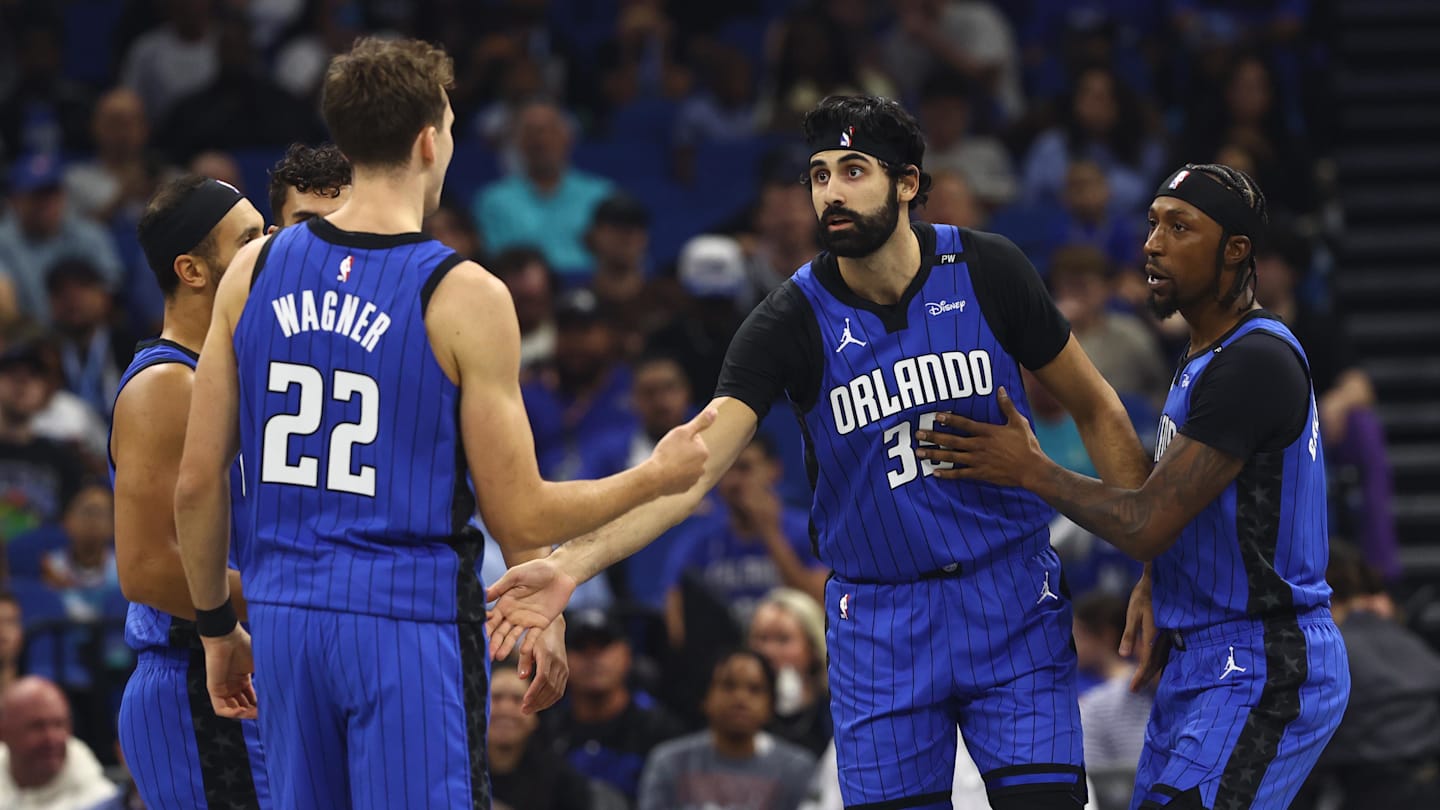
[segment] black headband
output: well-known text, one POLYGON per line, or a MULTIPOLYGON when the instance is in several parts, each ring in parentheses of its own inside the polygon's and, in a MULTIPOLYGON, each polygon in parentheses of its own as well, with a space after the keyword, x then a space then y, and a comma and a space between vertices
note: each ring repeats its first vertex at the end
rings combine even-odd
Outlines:
POLYGON ((1254 210, 1237 194, 1209 175, 1199 171, 1181 169, 1166 179, 1156 192, 1155 197, 1172 197, 1189 203, 1216 222, 1230 235, 1247 235, 1254 243, 1264 237, 1265 226, 1258 213, 1254 210))
POLYGON ((911 164, 919 166, 920 160, 905 157, 905 147, 900 143, 882 138, 873 132, 851 126, 847 126, 833 132, 819 132, 807 142, 812 156, 822 151, 845 149, 868 155, 886 163, 896 166, 911 164))
POLYGON ((158 221, 141 236, 141 247, 151 268, 160 273, 168 271, 173 265, 176 257, 194 250, 226 215, 243 197, 237 189, 227 183, 207 178, 203 183, 189 191, 173 205, 168 215, 158 221))

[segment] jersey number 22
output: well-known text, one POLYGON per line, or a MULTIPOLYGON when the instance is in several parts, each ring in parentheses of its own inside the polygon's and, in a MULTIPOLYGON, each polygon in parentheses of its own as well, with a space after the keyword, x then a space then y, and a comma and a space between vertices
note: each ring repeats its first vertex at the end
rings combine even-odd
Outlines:
MULTIPOLYGON (((264 426, 260 482, 284 484, 313 488, 319 485, 319 461, 316 457, 301 455, 294 464, 289 463, 290 437, 313 435, 321 428, 327 386, 320 370, 307 365, 272 361, 269 368, 268 391, 285 394, 293 386, 299 386, 299 410, 295 413, 282 413, 271 416, 264 426)), ((379 386, 372 377, 354 372, 337 370, 333 374, 332 399, 350 403, 359 397, 360 417, 359 422, 342 422, 333 427, 327 443, 326 489, 371 497, 375 496, 376 472, 374 466, 362 465, 357 472, 351 470, 354 446, 372 444, 378 436, 379 386)))

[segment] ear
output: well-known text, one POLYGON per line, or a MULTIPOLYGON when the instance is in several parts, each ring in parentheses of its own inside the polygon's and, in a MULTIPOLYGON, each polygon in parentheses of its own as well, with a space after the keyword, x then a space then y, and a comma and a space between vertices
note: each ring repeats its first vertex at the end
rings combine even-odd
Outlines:
POLYGON ((1226 244, 1224 254, 1224 262, 1227 267, 1240 265, 1253 254, 1254 246, 1250 237, 1245 235, 1230 236, 1226 244))
POLYGON ((907 173, 897 178, 897 191, 899 203, 908 203, 916 197, 919 191, 920 181, 920 170, 915 165, 909 165, 907 173))
POLYGON ((267 237, 268 236, 273 234, 279 230, 279 226, 272 223, 268 228, 265 233, 267 237))
POLYGON ((426 125, 417 136, 416 146, 423 165, 433 164, 437 159, 436 139, 438 134, 437 128, 433 125, 426 125))
POLYGON ((191 254, 181 254, 173 261, 173 269, 179 279, 180 285, 196 289, 200 289, 206 286, 206 269, 204 260, 196 257, 191 254))

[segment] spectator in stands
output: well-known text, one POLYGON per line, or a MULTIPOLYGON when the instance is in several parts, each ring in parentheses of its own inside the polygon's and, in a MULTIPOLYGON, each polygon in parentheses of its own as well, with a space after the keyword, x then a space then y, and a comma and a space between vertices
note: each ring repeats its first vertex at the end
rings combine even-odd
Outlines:
POLYGON ((80 212, 99 222, 106 223, 123 211, 131 222, 136 221, 145 204, 166 172, 165 164, 148 148, 150 132, 142 100, 132 89, 119 87, 103 95, 96 104, 90 132, 95 154, 94 160, 73 165, 66 170, 64 183, 69 200, 80 212))
MULTIPOLYGON (((42 4, 29 4, 28 15, 18 24, 14 76, 0 88, 0 158, 6 162, 26 153, 58 154, 62 152, 82 152, 86 147, 91 99, 89 91, 84 86, 65 78, 63 45, 59 25, 50 19, 42 4)), ((15 14, 6 23, 22 15, 15 14)))
POLYGON ((693 182, 695 153, 698 146, 708 142, 728 142, 752 137, 757 131, 757 104, 754 91, 754 69, 743 52, 729 47, 717 46, 705 52, 703 68, 705 88, 682 103, 677 114, 673 139, 673 162, 677 178, 686 183, 693 182))
POLYGON ((534 735, 540 723, 540 716, 523 712, 520 706, 529 685, 518 673, 515 661, 511 659, 494 662, 490 688, 490 719, 488 723, 486 745, 492 791, 495 799, 524 810, 590 810, 591 792, 587 780, 537 741, 534 735))
POLYGON ((1161 143, 1147 135, 1140 102, 1109 67, 1093 66, 1079 73, 1061 110, 1061 124, 1041 134, 1030 147, 1023 170, 1022 193, 1027 202, 1038 205, 1060 200, 1071 160, 1087 158, 1099 164, 1106 174, 1111 196, 1111 207, 1119 216, 1136 216, 1153 193, 1153 179, 1162 172, 1165 156, 1161 143))
POLYGON ((563 481, 611 475, 624 469, 635 419, 630 410, 631 373, 629 367, 620 360, 618 334, 609 313, 603 310, 594 292, 578 287, 559 296, 555 309, 556 336, 554 362, 521 388, 534 435, 540 472, 548 480, 563 481))
POLYGON ((114 500, 108 484, 97 479, 84 484, 68 504, 59 523, 67 544, 46 554, 41 561, 42 580, 60 595, 68 617, 75 622, 95 621, 104 615, 106 606, 120 590, 114 550, 114 500))
POLYGON ((348 160, 333 143, 312 147, 295 142, 269 172, 268 194, 272 224, 269 232, 333 213, 347 201, 352 183, 352 170, 348 160))
POLYGON ((169 0, 164 5, 164 23, 134 40, 125 56, 121 71, 122 83, 139 94, 152 124, 159 124, 167 119, 174 104, 184 97, 208 85, 219 72, 220 60, 219 32, 213 18, 214 5, 206 0, 169 0))
POLYGON ((1063 247, 1052 258, 1049 282, 1057 306, 1070 321, 1074 335, 1101 374, 1121 396, 1135 395, 1157 404, 1168 389, 1171 373, 1161 353, 1155 337, 1138 317, 1111 310, 1113 268, 1107 256, 1092 246, 1063 247))
POLYGON ((622 352, 627 358, 641 354, 649 337, 668 324, 670 316, 685 305, 684 294, 674 279, 657 277, 650 264, 650 214, 642 203, 629 195, 619 193, 608 198, 598 206, 584 242, 594 259, 590 285, 603 308, 612 315, 621 334, 622 352))
POLYGON ((1096 592, 1080 598, 1074 606, 1074 636, 1083 690, 1085 681, 1097 675, 1100 681, 1081 694, 1079 704, 1084 735, 1084 753, 1087 770, 1092 774, 1096 800, 1100 807, 1124 807, 1130 802, 1134 783, 1134 771, 1142 751, 1155 693, 1153 685, 1133 693, 1129 687, 1135 666, 1116 653, 1125 626, 1127 599, 1119 595, 1096 592))
POLYGON ((488 268, 506 284, 514 303, 521 336, 520 356, 522 381, 527 381, 535 375, 540 368, 548 366, 554 358, 557 335, 555 312, 558 281, 543 253, 536 248, 517 246, 502 251, 489 262, 488 268))
POLYGON ((917 95, 925 78, 938 68, 946 68, 962 75, 984 94, 987 104, 996 107, 1001 124, 1013 121, 1025 112, 1025 100, 1022 92, 1018 47, 1010 23, 994 4, 983 0, 902 0, 895 5, 900 22, 884 41, 886 64, 907 98, 917 95))
POLYGON ((484 239, 493 251, 524 244, 540 246, 551 266, 560 274, 582 280, 591 262, 582 241, 595 209, 614 190, 611 181, 573 168, 570 163, 575 137, 574 127, 559 107, 547 101, 531 101, 517 113, 512 137, 519 151, 521 170, 480 190, 475 198, 474 217, 484 239))
POLYGON ((674 647, 685 647, 684 609, 680 579, 688 573, 711 590, 721 603, 729 606, 738 627, 748 627, 757 606, 773 588, 782 585, 800 590, 818 601, 823 598, 823 586, 829 572, 822 567, 811 549, 808 511, 783 504, 776 488, 783 472, 775 447, 767 436, 758 433, 720 480, 716 489, 724 508, 689 528, 677 538, 663 579, 667 587, 667 627, 674 647))
POLYGON ((111 287, 120 282, 123 267, 108 233, 98 225, 69 210, 58 159, 50 155, 36 154, 23 158, 12 167, 9 178, 11 215, 0 221, 0 266, 11 274, 22 313, 41 323, 47 322, 50 313, 45 286, 47 270, 63 258, 80 258, 91 262, 111 287))
POLYGON ((1440 807, 1440 655, 1394 618, 1394 605, 1385 593, 1378 573, 1354 552, 1342 547, 1333 547, 1326 577, 1333 589, 1332 610, 1344 638, 1353 685, 1352 696, 1338 730, 1321 757, 1318 769, 1333 775, 1345 794, 1341 810, 1440 807))
POLYGON ((12 810, 86 810, 117 795, 119 789, 105 777, 95 756, 85 744, 71 735, 71 713, 67 700, 59 688, 44 679, 32 676, 21 678, 0 695, 0 806, 12 810))
POLYGON ((700 810, 713 807, 744 807, 756 810, 795 810, 803 800, 816 758, 804 749, 775 738, 761 730, 772 720, 776 686, 776 674, 762 655, 750 650, 739 650, 722 655, 714 666, 702 706, 709 728, 664 744, 654 750, 644 768, 637 810, 700 810))
POLYGON ((728 344, 748 311, 753 292, 740 243, 731 237, 712 235, 700 235, 689 240, 681 250, 677 272, 680 287, 693 299, 692 305, 673 314, 671 323, 653 335, 649 348, 675 356, 687 371, 693 392, 714 392, 728 344))
MULTIPOLYGON (((104 417, 82 398, 66 388, 60 352, 55 341, 46 336, 21 339, 37 341, 39 375, 44 385, 43 405, 30 424, 36 436, 62 444, 72 449, 87 470, 101 475, 106 468, 108 449, 109 419, 104 417)), ((134 345, 124 343, 124 337, 114 342, 117 347, 134 345)))
POLYGON ((1307 213, 1316 210, 1313 159, 1303 134, 1288 124, 1282 107, 1281 94, 1268 63, 1258 55, 1248 54, 1231 61, 1217 84, 1218 92, 1198 94, 1188 114, 1191 122, 1204 122, 1203 126, 1187 126, 1186 155, 1209 155, 1218 153, 1225 145, 1241 147, 1252 156, 1256 179, 1266 191, 1267 201, 1272 210, 1282 209, 1294 213, 1307 213))
MULTIPOLYGON (((647 458, 661 437, 693 416, 696 407, 688 379, 678 361, 670 355, 648 354, 634 362, 631 403, 638 423, 631 436, 625 466, 630 467, 647 458)), ((617 595, 660 615, 664 607, 666 591, 663 580, 668 558, 678 537, 706 513, 702 507, 700 516, 689 518, 607 571, 617 595)))
POLYGON ((942 170, 931 173, 932 183, 928 198, 922 210, 923 221, 969 228, 982 228, 985 221, 985 209, 972 192, 971 186, 964 173, 948 170, 942 170))
POLYGON ((121 373, 133 355, 134 338, 113 326, 113 298, 103 276, 88 260, 69 257, 52 266, 46 278, 50 316, 55 329, 65 387, 108 421, 121 373))
POLYGON ((0 695, 4 693, 21 678, 20 662, 24 646, 24 630, 20 605, 15 596, 7 591, 0 591, 0 695))
POLYGON ((647 694, 631 690, 633 650, 614 612, 591 609, 570 612, 567 618, 566 645, 570 666, 568 701, 543 714, 546 729, 557 750, 575 770, 595 780, 606 783, 632 803, 636 799, 641 772, 647 757, 656 746, 683 733, 680 724, 647 694))
POLYGON ((226 151, 212 149, 201 152, 193 157, 188 164, 188 172, 221 181, 230 185, 238 190, 243 194, 246 189, 243 173, 235 157, 226 151))
POLYGON ((1076 423, 1060 402, 1051 394, 1046 386, 1040 385, 1030 370, 1022 368, 1021 373, 1026 393, 1030 403, 1032 428, 1041 447, 1048 456, 1067 469, 1088 476, 1095 476, 1096 472, 1087 450, 1084 445, 1076 423))
POLYGON ((484 252, 479 233, 474 223, 463 209, 447 201, 442 201, 441 206, 424 220, 422 230, 465 259, 473 261, 481 261, 484 252))
POLYGON ((883 70, 854 55, 842 45, 843 32, 835 19, 811 7, 801 7, 793 12, 779 24, 779 45, 771 56, 772 64, 768 73, 768 85, 762 92, 757 112, 759 127, 763 130, 789 133, 795 130, 804 114, 826 96, 864 94, 893 97, 897 94, 893 82, 883 70))
POLYGON ((80 487, 82 476, 82 462, 68 446, 35 435, 34 422, 47 397, 46 369, 41 348, 37 340, 24 339, 8 347, 0 357, 0 537, 8 540, 45 522, 59 520, 63 507, 80 487))
POLYGON ((269 78, 252 45, 251 29, 242 15, 228 15, 219 27, 219 66, 212 80, 175 101, 158 133, 160 142, 170 156, 181 159, 204 150, 237 150, 279 146, 293 141, 314 142, 323 139, 325 133, 313 105, 301 102, 269 78))
POLYGON ((1356 536, 1368 563, 1380 571, 1387 581, 1397 580, 1401 573, 1392 503, 1394 489, 1383 426, 1375 409, 1376 399, 1373 383, 1360 363, 1344 327, 1343 312, 1322 312, 1298 298, 1297 289, 1311 262, 1312 246, 1285 224, 1271 229, 1271 238, 1261 245, 1257 258, 1256 297, 1260 304, 1287 322, 1304 348, 1309 364, 1328 464, 1353 466, 1359 474, 1361 494, 1356 536))
MULTIPOLYGON (((949 171, 963 175, 975 197, 990 211, 1011 203, 1018 194, 1018 182, 1009 152, 997 138, 972 134, 973 114, 972 87, 962 75, 944 69, 927 77, 921 88, 919 114, 926 136, 926 169, 933 174, 949 171)), ((951 219, 936 218, 935 222, 955 224, 951 219)))
POLYGON ((751 288, 741 306, 747 311, 765 295, 788 279, 800 267, 814 258, 820 250, 816 219, 808 191, 796 181, 802 169, 798 168, 792 173, 781 170, 762 179, 752 219, 748 224, 747 233, 739 236, 745 258, 745 272, 751 288))
POLYGON ((1116 214, 1110 206, 1111 195, 1106 174, 1097 162, 1087 159, 1071 161, 1067 170, 1061 201, 1063 208, 1059 235, 1062 245, 1085 245, 1103 251, 1118 272, 1134 273, 1138 278, 1144 239, 1129 217, 1116 214))
POLYGON ((758 604, 751 621, 748 634, 748 645, 766 658, 777 673, 775 716, 767 729, 777 737, 803 747, 818 757, 827 749, 834 734, 829 706, 824 611, 811 595, 795 589, 782 587, 773 590, 758 604))

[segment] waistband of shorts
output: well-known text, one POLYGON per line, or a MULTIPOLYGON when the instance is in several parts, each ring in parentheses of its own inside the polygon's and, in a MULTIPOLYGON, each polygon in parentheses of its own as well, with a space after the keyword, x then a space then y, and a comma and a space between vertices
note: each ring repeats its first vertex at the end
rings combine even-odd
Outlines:
POLYGON ((1299 611, 1271 614, 1266 616, 1241 618, 1190 630, 1171 630, 1161 631, 1170 637, 1173 649, 1183 651, 1191 647, 1208 646, 1240 637, 1263 633, 1268 629, 1289 625, 1305 626, 1333 621, 1329 605, 1321 605, 1299 611))
POLYGON ((998 564, 1022 562, 1049 548, 1048 525, 1029 536, 1008 541, 988 555, 976 560, 950 562, 937 568, 910 575, 904 575, 891 579, 880 579, 864 577, 852 577, 836 572, 831 577, 847 583, 862 585, 903 585, 931 581, 961 578, 981 572, 998 564))
POLYGON ((137 652, 137 667, 148 664, 154 666, 175 667, 188 666, 194 658, 196 650, 187 647, 165 646, 152 646, 137 652))

